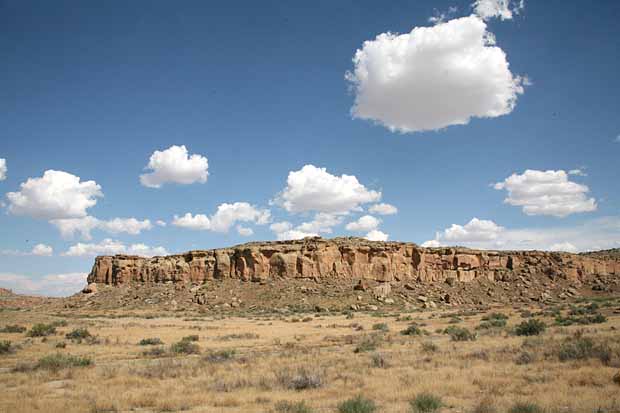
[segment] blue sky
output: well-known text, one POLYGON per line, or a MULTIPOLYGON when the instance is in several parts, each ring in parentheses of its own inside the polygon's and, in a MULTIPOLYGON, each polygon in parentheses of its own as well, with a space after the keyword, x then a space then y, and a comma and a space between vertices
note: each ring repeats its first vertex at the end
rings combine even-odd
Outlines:
POLYGON ((354 235, 441 245, 465 245, 485 248, 560 249, 575 251, 620 246, 619 135, 620 2, 608 1, 591 3, 556 1, 513 3, 480 0, 478 6, 470 1, 312 2, 46 2, 0 1, 0 159, 5 159, 6 173, 0 165, 0 229, 0 285, 24 292, 63 294, 79 289, 96 253, 109 251, 145 253, 174 252, 317 233, 323 236, 354 235), (140 179, 155 151, 162 152, 161 187, 148 187, 140 179), (90 218, 91 234, 63 234, 49 221, 72 218, 81 229, 90 218), (42 179, 47 170, 66 172, 80 182, 59 174, 42 179), (196 159, 183 162, 182 145, 196 159), (395 211, 372 207, 380 202, 395 206, 395 211), (30 179, 34 194, 21 187, 30 179), (58 192, 45 198, 52 182, 58 192))

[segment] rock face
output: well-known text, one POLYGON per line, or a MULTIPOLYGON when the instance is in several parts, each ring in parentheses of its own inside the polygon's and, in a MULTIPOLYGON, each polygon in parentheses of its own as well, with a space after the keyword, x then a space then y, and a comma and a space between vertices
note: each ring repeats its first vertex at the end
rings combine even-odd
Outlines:
POLYGON ((427 283, 438 282, 469 282, 483 277, 491 281, 509 281, 517 277, 530 274, 543 274, 552 278, 556 277, 578 282, 585 281, 598 276, 620 276, 620 258, 616 255, 579 254, 533 251, 502 251, 474 250, 460 247, 424 248, 412 243, 367 241, 359 238, 344 238, 324 239, 317 237, 293 241, 250 243, 223 249, 191 251, 183 254, 149 258, 123 255, 97 257, 88 279, 88 283, 101 283, 115 285, 131 283, 185 282, 202 283, 215 279, 234 278, 246 281, 261 281, 271 278, 309 278, 318 280, 326 278, 363 279, 382 282, 399 281, 427 283))

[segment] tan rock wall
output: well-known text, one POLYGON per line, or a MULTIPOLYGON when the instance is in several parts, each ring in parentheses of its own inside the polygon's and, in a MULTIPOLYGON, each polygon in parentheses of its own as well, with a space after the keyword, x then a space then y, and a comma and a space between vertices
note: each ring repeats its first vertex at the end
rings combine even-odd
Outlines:
POLYGON ((97 257, 88 279, 88 283, 120 284, 134 282, 190 282, 199 283, 218 278, 236 278, 247 281, 258 281, 271 278, 360 278, 384 282, 396 280, 426 282, 441 282, 451 279, 456 282, 470 282, 480 277, 484 277, 490 280, 510 280, 516 274, 540 274, 582 281, 597 275, 620 275, 620 260, 611 258, 599 258, 567 253, 532 251, 487 251, 462 248, 423 248, 411 243, 389 242, 375 242, 354 238, 337 238, 330 240, 318 238, 309 238, 304 240, 280 242, 251 243, 231 248, 188 252, 184 254, 149 258, 122 255, 97 257))

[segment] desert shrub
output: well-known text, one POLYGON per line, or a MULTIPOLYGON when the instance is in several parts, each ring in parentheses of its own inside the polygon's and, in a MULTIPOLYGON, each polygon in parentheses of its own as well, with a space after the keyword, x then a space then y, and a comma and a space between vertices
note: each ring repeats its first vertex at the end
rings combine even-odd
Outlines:
POLYGON ((12 341, 8 341, 4 340, 6 341, 0 341, 0 355, 5 354, 12 352, 13 348, 11 342, 12 341))
POLYGON ((281 386, 286 388, 300 391, 302 390, 320 388, 324 385, 323 373, 317 370, 316 371, 312 371, 306 368, 300 368, 293 372, 288 369, 280 371, 276 375, 277 379, 281 386))
POLYGON ((208 362, 216 363, 231 360, 235 357, 236 351, 233 349, 226 349, 212 352, 208 354, 205 358, 208 362))
POLYGON ((400 316, 396 318, 396 321, 411 321, 414 319, 409 315, 405 316, 400 316))
POLYGON ((424 331, 416 325, 412 324, 400 332, 401 335, 416 336, 418 336, 424 334, 424 331))
POLYGON ((481 322, 477 329, 487 329, 502 328, 506 326, 508 318, 505 314, 496 312, 490 314, 483 317, 481 322))
POLYGON ((508 412, 511 413, 542 413, 545 411, 541 407, 534 403, 530 402, 517 402, 511 406, 508 412))
POLYGON ((614 375, 612 379, 613 382, 619 385, 620 385, 620 371, 614 375))
POLYGON ((57 344, 56 342, 55 348, 63 349, 66 348, 66 343, 64 342, 58 342, 57 344))
POLYGON ((26 331, 26 327, 18 325, 7 325, 1 329, 0 328, 0 332, 5 333, 22 333, 26 331))
POLYGON ((343 402, 338 405, 338 413, 373 413, 377 411, 377 407, 374 401, 367 399, 360 395, 355 397, 347 400, 343 402))
POLYGON ((149 349, 142 352, 143 357, 144 356, 151 357, 160 357, 165 355, 166 353, 165 349, 162 347, 152 347, 154 348, 149 348, 149 349))
POLYGON ((56 320, 58 321, 54 321, 51 323, 49 324, 52 325, 54 327, 64 327, 68 325, 68 322, 65 320, 56 320))
POLYGON ((509 317, 506 315, 502 313, 496 312, 492 313, 491 313, 482 317, 482 321, 502 320, 506 321, 509 317))
POLYGON ((189 335, 182 338, 181 341, 194 342, 200 341, 199 340, 199 336, 197 335, 189 335))
POLYGON ((200 350, 199 346, 193 342, 188 340, 183 339, 178 342, 171 345, 170 352, 178 354, 199 354, 200 350))
POLYGON ((415 398, 410 401, 410 410, 415 413, 432 413, 436 412, 440 410, 443 404, 441 398, 432 394, 428 393, 420 393, 415 398))
POLYGON ((530 336, 539 335, 545 331, 546 327, 545 323, 537 319, 531 319, 521 323, 515 327, 515 334, 519 336, 530 336))
POLYGON ((471 332, 466 328, 462 327, 450 326, 443 331, 450 336, 452 341, 473 341, 477 338, 476 334, 471 332))
POLYGON ((529 352, 524 351, 519 354, 515 360, 516 365, 524 365, 529 364, 535 361, 535 358, 533 354, 529 352))
POLYGON ((92 337, 91 333, 85 328, 78 328, 65 335, 66 338, 72 340, 79 341, 92 337))
POLYGON ((438 351, 439 350, 438 346, 434 343, 430 341, 426 341, 428 342, 423 342, 421 345, 422 351, 426 353, 434 353, 438 351))
POLYGON ((314 411, 306 403, 305 401, 295 402, 284 401, 280 401, 275 404, 274 408, 275 412, 280 413, 311 413, 314 411))
POLYGON ((455 316, 448 321, 449 324, 457 324, 462 322, 463 320, 462 318, 455 316))
POLYGON ((385 354, 378 353, 374 353, 371 357, 371 363, 373 367, 380 368, 388 368, 390 365, 388 358, 385 354))
POLYGON ((602 313, 597 313, 592 315, 588 314, 579 316, 574 315, 570 315, 566 317, 562 317, 561 315, 558 315, 555 320, 555 324, 561 326, 567 326, 575 324, 583 325, 604 323, 608 320, 602 313))
POLYGON ((57 371, 63 369, 75 367, 84 367, 92 364, 92 360, 86 357, 82 357, 57 353, 58 354, 50 355, 46 356, 40 359, 35 366, 36 369, 41 369, 46 370, 57 371))
POLYGON ((51 335, 56 334, 56 327, 52 324, 47 324, 39 323, 35 324, 27 334, 30 337, 45 337, 51 335))
POLYGON ((138 344, 143 346, 150 345, 160 345, 164 344, 160 338, 156 337, 151 337, 153 338, 145 338, 141 340, 140 341, 138 344))
POLYGON ((377 335, 370 335, 368 336, 364 336, 354 350, 355 353, 360 353, 364 352, 373 351, 377 349, 381 342, 381 338, 377 335))
POLYGON ((583 360, 591 358, 597 358, 605 365, 609 365, 612 358, 612 350, 607 345, 595 343, 593 339, 583 336, 582 332, 577 332, 572 336, 565 339, 557 349, 557 356, 560 361, 583 360))
POLYGON ((219 337, 219 340, 225 341, 229 340, 238 339, 258 339, 260 335, 253 333, 243 333, 239 334, 232 334, 219 337))
POLYGON ((378 331, 387 332, 389 331, 389 327, 387 323, 377 323, 372 326, 372 329, 378 331))

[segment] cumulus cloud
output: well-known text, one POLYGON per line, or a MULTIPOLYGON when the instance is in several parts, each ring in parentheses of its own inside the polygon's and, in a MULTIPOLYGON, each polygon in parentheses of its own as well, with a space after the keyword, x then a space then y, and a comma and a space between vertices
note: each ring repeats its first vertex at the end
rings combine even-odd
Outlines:
POLYGON ((404 133, 441 129, 451 125, 463 125, 468 123, 472 117, 491 118, 509 114, 515 107, 518 95, 523 93, 523 78, 512 74, 504 51, 495 45, 495 40, 482 19, 473 15, 456 19, 430 27, 417 27, 405 34, 382 33, 373 40, 365 41, 361 49, 357 50, 353 59, 354 69, 345 75, 355 94, 355 101, 351 111, 354 118, 371 120, 392 130, 404 133))
POLYGON ((379 230, 373 230, 366 234, 365 238, 371 241, 387 241, 389 237, 389 235, 379 230))
POLYGON ((53 256, 53 248, 45 244, 36 244, 31 250, 26 252, 17 250, 4 250, 0 251, 0 255, 4 255, 27 256, 53 256))
POLYGON ((2 181, 6 179, 7 175, 7 170, 8 172, 7 166, 6 159, 2 158, 0 158, 0 181, 2 181))
POLYGON ((513 18, 513 14, 519 14, 521 10, 523 10, 525 5, 524 0, 514 1, 511 6, 511 0, 476 0, 473 4, 474 12, 483 19, 486 20, 493 18, 499 18, 502 20, 508 20, 513 18))
POLYGON ((20 274, 4 273, 0 273, 0 286, 10 289, 16 293, 30 295, 57 296, 61 297, 71 295, 81 290, 86 285, 87 273, 76 273, 54 274, 46 275, 39 277, 20 274))
POLYGON ((236 229, 239 235, 247 237, 248 236, 250 236, 254 234, 254 232, 252 229, 252 228, 241 226, 243 225, 238 225, 237 224, 236 229))
POLYGON ((208 161, 206 157, 196 154, 189 155, 187 149, 184 145, 180 146, 174 145, 167 149, 162 151, 156 150, 151 156, 148 164, 145 169, 153 171, 140 175, 140 181, 142 185, 152 188, 159 188, 166 183, 191 184, 196 182, 205 183, 208 177, 208 161))
POLYGON ((394 206, 390 204, 386 203, 380 203, 378 204, 373 205, 369 208, 369 212, 381 215, 392 215, 397 213, 398 209, 394 206))
POLYGON ((167 225, 168 224, 164 221, 162 220, 158 220, 154 223, 158 226, 162 227, 166 227, 167 225))
POLYGON ((126 233, 132 235, 139 235, 142 231, 154 228, 149 219, 139 220, 135 218, 116 218, 109 220, 101 220, 91 216, 86 216, 81 218, 51 220, 50 223, 56 227, 60 232, 62 237, 68 239, 72 238, 78 232, 84 240, 88 240, 92 239, 91 233, 95 228, 111 234, 126 233))
POLYGON ((293 225, 287 221, 277 222, 270 225, 271 231, 275 233, 278 240, 293 240, 302 239, 306 237, 310 237, 319 236, 318 232, 310 232, 301 230, 299 225, 297 228, 293 228, 293 225))
POLYGON ((463 226, 455 224, 444 230, 437 233, 435 239, 425 242, 421 246, 429 247, 461 245, 473 248, 513 250, 556 250, 572 252, 576 252, 605 249, 620 247, 620 217, 615 216, 586 221, 577 225, 546 228, 505 228, 492 221, 473 219, 463 226))
POLYGON ((588 176, 584 169, 585 168, 578 168, 570 170, 568 172, 569 175, 580 176, 588 176))
POLYGON ((146 256, 144 257, 167 255, 168 253, 164 247, 150 247, 141 243, 132 244, 128 246, 120 241, 109 239, 105 239, 98 243, 78 243, 69 247, 67 251, 62 254, 63 256, 76 257, 86 256, 109 255, 122 254, 131 255, 146 256))
POLYGON ((311 221, 304 222, 295 227, 290 222, 286 221, 273 223, 270 227, 271 231, 275 233, 278 240, 288 240, 301 239, 307 237, 319 236, 320 233, 332 233, 333 227, 342 223, 342 217, 334 214, 322 213, 317 213, 311 221))
POLYGON ((246 202, 236 202, 232 204, 224 203, 219 205, 216 212, 209 217, 203 214, 192 215, 190 212, 180 217, 175 215, 171 225, 196 230, 209 230, 217 232, 228 232, 230 228, 238 222, 251 222, 259 225, 263 225, 269 223, 271 216, 271 212, 267 209, 260 209, 246 202))
POLYGON ((81 218, 87 215, 87 209, 95 205, 98 197, 102 197, 101 187, 94 181, 87 181, 81 182, 79 177, 63 171, 47 170, 42 177, 34 178, 29 178, 26 182, 21 184, 20 192, 9 192, 7 196, 9 203, 9 212, 15 215, 26 215, 36 218, 52 220, 59 219, 81 218))
POLYGON ((377 229, 381 222, 381 220, 370 215, 364 215, 357 220, 349 223, 344 227, 349 231, 360 232, 369 232, 377 229))
POLYGON ((331 174, 324 168, 319 168, 312 165, 305 165, 301 170, 288 172, 287 185, 276 197, 274 202, 289 212, 295 213, 308 211, 312 211, 336 214, 345 214, 353 210, 359 209, 361 204, 379 201, 381 197, 381 192, 368 189, 358 181, 355 176, 343 174, 339 177, 331 174))
POLYGON ((550 171, 527 170, 522 174, 513 174, 504 180, 493 185, 496 190, 506 190, 509 196, 503 201, 514 206, 521 206, 524 213, 528 215, 548 215, 558 217, 564 217, 575 213, 596 211, 597 207, 595 199, 585 196, 589 191, 589 187, 568 180, 568 175, 564 170, 550 171))

